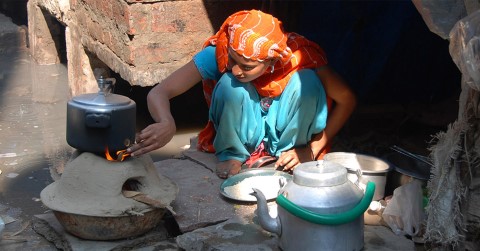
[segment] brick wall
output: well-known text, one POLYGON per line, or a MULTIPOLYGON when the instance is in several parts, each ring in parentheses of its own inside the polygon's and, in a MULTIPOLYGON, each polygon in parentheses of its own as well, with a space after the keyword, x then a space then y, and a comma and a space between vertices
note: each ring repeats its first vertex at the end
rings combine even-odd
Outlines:
MULTIPOLYGON (((32 14, 29 13, 29 25, 37 27, 30 35, 30 40, 36 53, 32 53, 38 62, 48 63, 49 59, 41 59, 42 55, 47 55, 42 44, 36 44, 35 37, 42 37, 41 33, 48 33, 48 27, 40 23, 42 14, 49 13, 64 25, 66 30, 66 41, 69 77, 72 94, 76 94, 96 89, 96 83, 92 71, 93 66, 90 54, 95 56, 107 66, 132 85, 145 86, 151 86, 160 82, 172 72, 189 61, 192 57, 201 47, 206 38, 212 35, 228 15, 240 9, 260 8, 262 1, 185 0, 34 0, 30 0, 28 4, 32 14)), ((48 54, 53 53, 50 48, 48 54)))
POLYGON ((202 2, 198 0, 184 1, 151 2, 139 1, 125 1, 119 0, 113 1, 79 0, 73 7, 78 18, 78 25, 92 38, 105 45, 123 61, 128 64, 138 67, 159 66, 172 63, 185 63, 199 47, 203 41, 214 32, 212 28, 202 2))

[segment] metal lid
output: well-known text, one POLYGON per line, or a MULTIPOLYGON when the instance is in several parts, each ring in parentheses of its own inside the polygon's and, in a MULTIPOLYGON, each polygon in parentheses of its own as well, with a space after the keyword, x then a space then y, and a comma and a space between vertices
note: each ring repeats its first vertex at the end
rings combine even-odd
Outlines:
POLYGON ((322 160, 314 161, 303 163, 294 169, 293 176, 293 182, 301 186, 317 187, 334 186, 340 185, 347 182, 347 169, 341 165, 330 161, 322 160))
POLYGON ((133 101, 129 98, 125 96, 116 94, 109 93, 105 93, 99 92, 101 93, 84 94, 73 97, 72 100, 73 102, 78 103, 83 105, 96 106, 103 106, 101 107, 110 106, 126 106, 130 105, 133 101))

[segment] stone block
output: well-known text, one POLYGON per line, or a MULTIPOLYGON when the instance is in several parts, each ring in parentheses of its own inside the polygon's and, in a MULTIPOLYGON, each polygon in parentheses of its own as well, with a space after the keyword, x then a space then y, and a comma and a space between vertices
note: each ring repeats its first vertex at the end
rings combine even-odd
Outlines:
POLYGON ((149 5, 145 6, 141 4, 134 4, 128 6, 128 13, 127 11, 129 23, 127 34, 132 35, 136 35, 150 32, 151 8, 153 8, 149 5))
POLYGON ((67 59, 69 87, 71 96, 74 96, 85 93, 94 93, 98 92, 98 86, 94 77, 92 69, 96 65, 92 65, 91 61, 84 48, 81 42, 81 32, 80 34, 77 25, 72 24, 66 28, 65 36, 65 40, 67 45, 67 59))
POLYGON ((54 24, 51 19, 50 15, 45 15, 41 8, 33 1, 29 1, 27 4, 28 15, 29 29, 29 43, 32 56, 36 63, 43 65, 55 64, 60 63, 60 60, 55 43, 56 38, 54 32, 52 35, 51 29, 54 29, 54 24))
POLYGON ((183 233, 214 224, 225 221, 237 215, 242 218, 251 216, 256 206, 252 204, 244 205, 234 204, 222 197, 219 191, 220 184, 224 181, 216 176, 209 168, 187 159, 183 160, 170 159, 170 160, 155 162, 157 170, 160 174, 164 175, 176 183, 179 188, 179 193, 172 205, 176 213, 175 218, 179 226, 180 231, 183 233))
POLYGON ((233 217, 233 219, 211 226, 203 228, 178 236, 176 240, 178 247, 184 250, 257 250, 272 251, 281 250, 278 246, 278 238, 274 235, 264 231, 261 227, 256 224, 249 223, 244 220, 233 217))

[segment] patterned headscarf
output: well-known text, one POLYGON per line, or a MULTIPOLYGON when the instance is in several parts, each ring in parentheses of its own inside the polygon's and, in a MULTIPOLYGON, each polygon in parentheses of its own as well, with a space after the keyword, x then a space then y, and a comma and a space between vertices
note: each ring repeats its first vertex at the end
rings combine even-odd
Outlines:
MULTIPOLYGON (((211 37, 204 43, 203 47, 212 46, 216 46, 215 54, 217 60, 218 70, 223 73, 227 72, 228 60, 228 49, 229 47, 240 55, 251 60, 261 61, 272 60, 276 61, 273 72, 268 70, 258 78, 252 81, 252 82, 260 96, 267 97, 275 97, 281 95, 293 73, 301 69, 308 68, 314 69, 327 64, 327 60, 324 51, 315 43, 296 33, 287 33, 283 31, 283 27, 281 21, 269 14, 256 10, 240 11, 230 16, 226 19, 217 33, 211 37)), ((215 133, 212 123, 209 121, 205 129, 200 132, 199 137, 198 148, 208 152, 215 152, 212 144, 215 133)), ((215 85, 215 81, 209 80, 203 80, 203 88, 205 97, 208 105, 210 105, 212 91, 215 85)))
POLYGON ((248 59, 258 61, 263 61, 269 59, 283 59, 284 62, 288 62, 292 54, 286 43, 287 37, 283 31, 281 22, 276 18, 272 16, 256 10, 250 11, 240 11, 228 17, 223 24, 217 34, 210 38, 205 45, 216 44, 216 55, 220 72, 224 72, 228 64, 228 46, 239 54, 248 59))
POLYGON ((216 46, 216 56, 219 71, 223 73, 227 71, 228 59, 228 49, 229 47, 244 57, 255 61, 276 60, 274 67, 274 72, 267 71, 263 75, 252 82, 261 96, 273 97, 278 96, 282 93, 292 74, 298 70, 305 68, 317 68, 328 63, 323 50, 315 43, 296 33, 284 33, 281 21, 269 14, 256 10, 249 11, 240 11, 228 17, 222 25, 218 32, 204 43, 204 47, 212 45, 216 46))

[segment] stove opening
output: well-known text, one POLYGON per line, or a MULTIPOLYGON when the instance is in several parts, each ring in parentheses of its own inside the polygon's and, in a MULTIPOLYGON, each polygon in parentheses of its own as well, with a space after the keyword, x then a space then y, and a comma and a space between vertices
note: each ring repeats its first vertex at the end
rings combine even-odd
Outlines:
POLYGON ((141 187, 143 186, 142 183, 134 178, 129 178, 131 179, 127 179, 122 186, 122 191, 140 191, 141 187))

